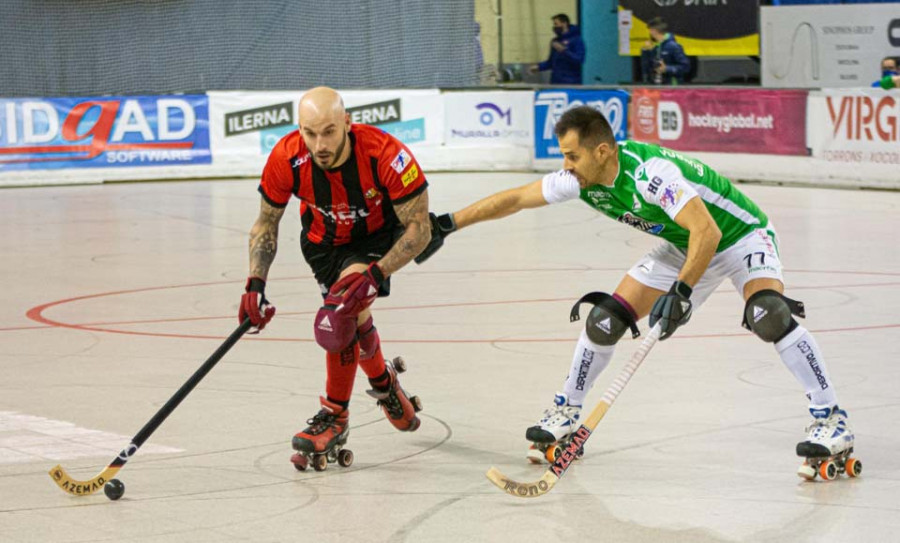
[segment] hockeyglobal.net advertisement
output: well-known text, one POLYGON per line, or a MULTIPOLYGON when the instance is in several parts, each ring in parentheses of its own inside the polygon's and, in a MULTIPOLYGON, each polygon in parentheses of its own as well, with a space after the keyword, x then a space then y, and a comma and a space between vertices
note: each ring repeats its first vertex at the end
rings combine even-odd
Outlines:
POLYGON ((0 99, 0 171, 11 170, 167 166, 189 164, 209 164, 211 160, 209 133, 208 101, 205 95, 182 95, 178 96, 129 97, 0 99))
POLYGON ((633 89, 631 100, 631 136, 636 140, 660 144, 677 150, 692 151, 789 155, 806 156, 807 152, 804 131, 807 91, 741 89, 737 92, 721 89, 693 89, 661 90, 649 88, 633 89))

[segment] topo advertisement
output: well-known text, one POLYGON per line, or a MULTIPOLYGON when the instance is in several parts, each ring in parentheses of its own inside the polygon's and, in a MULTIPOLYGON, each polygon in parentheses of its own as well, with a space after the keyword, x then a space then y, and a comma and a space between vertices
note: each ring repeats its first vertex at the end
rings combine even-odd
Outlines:
POLYGON ((543 90, 535 94, 534 105, 534 142, 536 159, 557 159, 562 157, 554 130, 556 123, 565 111, 571 108, 583 105, 589 105, 602 112, 609 122, 617 141, 627 138, 627 115, 628 93, 620 90, 603 91, 595 90, 543 90))

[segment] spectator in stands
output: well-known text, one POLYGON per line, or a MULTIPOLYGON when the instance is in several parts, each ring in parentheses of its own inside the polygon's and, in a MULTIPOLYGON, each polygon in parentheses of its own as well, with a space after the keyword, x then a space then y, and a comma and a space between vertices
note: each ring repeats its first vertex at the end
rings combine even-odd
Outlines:
POLYGON ((900 87, 900 75, 887 75, 881 79, 878 83, 879 86, 884 89, 891 89, 900 87))
POLYGON ((642 82, 659 85, 672 85, 684 83, 685 77, 690 71, 690 63, 681 45, 676 42, 672 34, 667 31, 669 26, 659 17, 655 17, 648 24, 650 39, 641 49, 642 82))
POLYGON ((872 87, 892 88, 894 87, 884 85, 890 85, 891 80, 896 76, 900 75, 900 72, 898 72, 897 59, 893 57, 885 57, 881 63, 881 77, 872 83, 872 87))
POLYGON ((586 49, 578 26, 570 23, 569 17, 565 14, 557 14, 552 17, 554 36, 550 43, 551 48, 549 57, 546 61, 533 65, 529 69, 532 74, 541 71, 551 70, 550 84, 577 85, 582 85, 582 66, 585 61, 586 49))

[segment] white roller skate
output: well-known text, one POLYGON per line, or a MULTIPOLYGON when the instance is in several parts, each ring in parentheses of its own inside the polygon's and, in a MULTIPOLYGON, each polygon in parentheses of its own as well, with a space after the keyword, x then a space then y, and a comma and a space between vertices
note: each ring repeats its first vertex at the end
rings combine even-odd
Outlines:
MULTIPOLYGON (((565 393, 560 393, 555 396, 553 405, 546 410, 537 425, 530 427, 526 430, 526 439, 532 442, 527 453, 527 458, 533 463, 538 464, 544 462, 553 463, 568 443, 572 435, 577 429, 582 407, 568 405, 568 399, 565 393)), ((579 458, 584 452, 579 451, 579 458)))
POLYGON ((860 461, 850 456, 854 449, 854 435, 847 422, 847 413, 836 405, 832 407, 810 408, 813 419, 807 429, 808 435, 806 440, 797 444, 796 454, 806 459, 797 472, 800 477, 813 481, 817 475, 825 480, 833 480, 842 472, 853 478, 861 475, 862 465, 860 461))

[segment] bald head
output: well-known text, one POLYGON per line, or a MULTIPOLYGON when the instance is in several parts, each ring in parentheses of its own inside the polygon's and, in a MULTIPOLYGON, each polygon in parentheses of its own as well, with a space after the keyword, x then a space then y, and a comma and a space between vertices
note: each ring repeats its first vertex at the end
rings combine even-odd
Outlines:
POLYGON ((301 99, 299 105, 299 123, 301 126, 307 124, 314 124, 321 121, 326 120, 337 122, 342 122, 345 114, 343 101, 341 97, 335 90, 328 87, 316 87, 306 92, 301 99))
POLYGON ((333 89, 326 87, 317 87, 305 93, 299 103, 298 112, 300 132, 315 162, 324 169, 333 169, 338 167, 349 158, 350 148, 347 144, 350 125, 349 117, 345 110, 341 96, 333 89))

